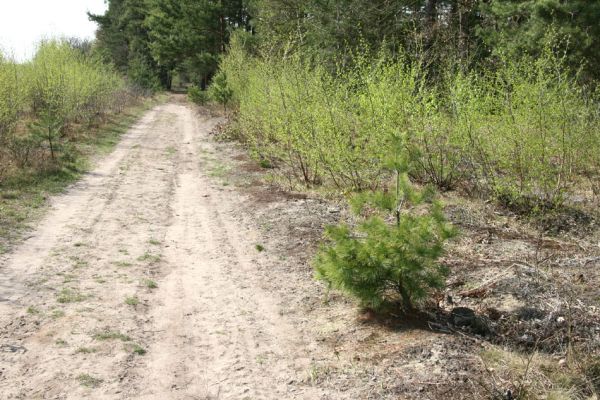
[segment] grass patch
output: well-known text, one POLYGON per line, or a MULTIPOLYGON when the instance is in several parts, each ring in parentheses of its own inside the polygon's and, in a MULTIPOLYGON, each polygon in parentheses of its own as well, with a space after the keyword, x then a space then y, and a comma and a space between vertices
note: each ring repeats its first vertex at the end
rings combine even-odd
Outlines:
POLYGON ((129 262, 125 261, 116 261, 111 263, 113 264, 113 265, 124 268, 131 267, 133 264, 129 262))
POLYGON ((141 356, 146 354, 147 352, 143 347, 138 344, 134 343, 128 346, 125 346, 125 350, 127 351, 131 351, 133 353, 141 356))
POLYGON ((152 280, 148 279, 147 279, 143 281, 144 286, 145 286, 150 289, 156 289, 158 286, 156 282, 152 280))
POLYGON ((67 288, 63 288, 58 294, 57 296, 57 300, 58 302, 63 304, 65 303, 69 303, 80 302, 86 299, 87 297, 79 292, 72 289, 67 288))
POLYGON ((132 306, 135 306, 139 304, 139 299, 135 296, 131 296, 133 297, 127 297, 125 300, 125 304, 132 306))
POLYGON ((230 169, 228 166, 219 163, 215 163, 217 164, 213 165, 209 172, 209 176, 217 178, 224 178, 229 173, 230 169))
POLYGON ((90 354, 94 353, 98 351, 99 350, 93 347, 87 347, 83 346, 78 348, 75 350, 75 354, 90 354))
POLYGON ((102 384, 103 380, 99 378, 94 377, 88 374, 81 374, 77 376, 77 379, 82 386, 90 388, 95 388, 101 385, 102 384))
POLYGON ((112 340, 120 340, 124 342, 128 342, 132 340, 130 337, 120 332, 116 331, 103 331, 97 333, 93 335, 93 339, 101 341, 112 340))
POLYGON ((165 151, 166 151, 167 155, 172 156, 176 154, 177 152, 177 151, 173 146, 169 146, 165 151))
POLYGON ((97 352, 97 350, 96 348, 86 347, 80 347, 75 350, 75 354, 91 354, 97 352))
POLYGON ((141 262, 155 263, 160 261, 161 259, 161 255, 155 255, 149 252, 147 252, 136 259, 141 262))
POLYGON ((40 310, 35 307, 31 306, 30 305, 27 309, 27 313, 33 315, 39 315, 41 313, 40 310))
POLYGON ((149 244, 158 246, 161 245, 161 242, 155 239, 150 239, 148 242, 149 244))
POLYGON ((53 319, 56 319, 61 318, 65 316, 65 312, 62 310, 53 310, 50 315, 53 319))
POLYGON ((563 360, 564 364, 559 363, 556 359, 546 354, 538 352, 531 354, 524 354, 509 351, 494 347, 484 351, 479 355, 487 368, 491 371, 494 380, 500 379, 505 382, 511 382, 512 386, 519 389, 514 394, 514 398, 541 399, 564 399, 581 398, 577 396, 570 396, 577 393, 592 393, 594 382, 585 372, 592 371, 595 359, 587 359, 583 357, 579 360, 567 361, 569 357, 563 360))

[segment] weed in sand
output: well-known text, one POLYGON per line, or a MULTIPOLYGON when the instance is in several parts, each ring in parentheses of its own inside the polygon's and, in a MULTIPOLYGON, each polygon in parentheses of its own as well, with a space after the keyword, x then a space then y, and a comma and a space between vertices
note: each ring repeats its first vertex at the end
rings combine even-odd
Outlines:
POLYGON ((112 262, 113 265, 124 268, 131 267, 133 264, 129 262, 125 261, 116 261, 112 262))
POLYGON ((143 283, 147 288, 152 289, 156 289, 158 286, 156 282, 152 280, 148 279, 147 279, 143 281, 143 283))
POLYGON ((119 249, 118 252, 122 254, 127 255, 129 254, 128 250, 124 249, 119 249))
POLYGON ((86 347, 80 347, 75 350, 75 354, 89 354, 97 352, 97 350, 96 348, 86 347))
POLYGON ((65 316, 65 311, 56 309, 51 312, 51 316, 53 319, 57 319, 65 316))
POLYGON ((314 364, 312 364, 309 369, 308 372, 308 377, 310 381, 313 385, 317 383, 329 374, 330 374, 331 370, 330 367, 326 366, 321 366, 314 364))
POLYGON ((264 246, 260 244, 257 244, 256 243, 255 248, 258 252, 262 252, 265 251, 265 247, 264 246))
POLYGON ((148 242, 149 244, 159 246, 157 245, 161 245, 161 242, 155 239, 150 239, 148 242))
POLYGON ((580 370, 581 366, 586 371, 590 371, 592 366, 589 360, 581 359, 581 365, 572 365, 568 362, 562 365, 546 354, 535 352, 529 355, 508 351, 495 346, 480 353, 481 360, 491 373, 494 381, 500 378, 505 382, 511 382, 511 386, 518 388, 514 398, 540 398, 561 400, 565 399, 580 398, 571 396, 570 394, 591 391, 594 382, 581 379, 580 370))
POLYGON ((170 146, 166 148, 166 151, 167 155, 172 156, 176 154, 177 152, 176 148, 172 147, 174 146, 170 146))
POLYGON ((60 303, 67 303, 80 302, 86 299, 86 296, 72 289, 67 288, 63 288, 58 294, 57 297, 57 301, 60 303))
POLYGON ((265 354, 261 354, 256 356, 256 360, 257 364, 262 365, 267 361, 267 355, 265 354))
POLYGON ((157 255, 147 252, 142 255, 143 256, 138 257, 138 259, 137 260, 142 262, 155 263, 159 262, 161 259, 161 255, 159 254, 157 255))
POLYGON ((139 299, 135 296, 130 296, 132 297, 127 297, 125 300, 125 304, 132 306, 135 306, 139 304, 139 299))
POLYGON ((230 169, 228 166, 215 162, 215 163, 212 167, 209 172, 209 176, 217 178, 222 178, 224 177, 229 173, 230 169))
POLYGON ((116 331, 103 331, 97 333, 93 335, 93 339, 102 341, 107 340, 120 340, 124 342, 132 341, 130 337, 120 332, 116 331))
POLYGON ((56 345, 60 347, 64 347, 67 346, 68 343, 64 340, 59 338, 55 342, 56 345))
POLYGON ((77 379, 82 386, 91 388, 95 388, 99 386, 103 381, 102 379, 94 377, 88 374, 81 374, 79 375, 78 375, 77 379))
POLYGON ((27 309, 27 313, 33 315, 37 315, 41 313, 40 310, 33 306, 29 306, 27 309))
POLYGON ((130 351, 135 354, 138 355, 144 355, 147 353, 146 349, 145 349, 141 346, 138 344, 134 343, 128 346, 126 344, 125 349, 126 351, 130 351))

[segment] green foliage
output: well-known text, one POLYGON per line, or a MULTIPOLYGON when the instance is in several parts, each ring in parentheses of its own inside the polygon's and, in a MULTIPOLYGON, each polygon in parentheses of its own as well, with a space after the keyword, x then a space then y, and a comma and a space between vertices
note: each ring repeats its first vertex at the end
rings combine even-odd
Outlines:
POLYGON ((196 86, 193 86, 188 89, 188 96, 189 100, 196 104, 201 105, 205 105, 209 100, 209 95, 207 92, 196 86))
POLYGON ((227 105, 231 100, 233 96, 233 90, 228 86, 226 74, 221 70, 213 79, 213 80, 209 88, 209 96, 216 101, 224 106, 225 110, 227 107, 227 105))
POLYGON ((396 176, 394 195, 386 191, 367 192, 354 196, 353 209, 360 216, 367 207, 375 214, 362 218, 355 230, 346 224, 327 227, 326 236, 330 243, 319 250, 314 263, 318 277, 333 287, 344 291, 358 299, 363 306, 378 310, 399 304, 406 309, 411 309, 415 303, 425 300, 431 290, 444 286, 447 269, 437 262, 443 251, 443 243, 456 233, 445 220, 439 203, 433 202, 426 212, 417 212, 417 207, 431 198, 430 193, 417 191, 410 183, 407 172, 408 165, 401 155, 405 151, 401 142, 395 147, 396 157, 387 164, 396 176), (390 213, 395 214, 395 224, 387 223, 384 217, 390 213))
POLYGON ((0 60, 0 184, 3 176, 14 175, 24 171, 59 171, 63 165, 73 165, 75 157, 71 144, 77 140, 75 126, 91 127, 105 120, 108 115, 120 112, 128 101, 133 100, 124 81, 113 69, 79 48, 72 42, 51 40, 40 43, 36 54, 30 62, 19 64, 4 59, 0 60))
POLYGON ((127 69, 127 76, 132 84, 152 92, 160 90, 161 86, 161 82, 157 74, 154 70, 151 62, 142 57, 138 56, 129 61, 127 69))
POLYGON ((375 189, 384 186, 387 178, 383 160, 397 130, 407 133, 405 145, 411 157, 409 173, 414 180, 433 184, 442 190, 462 188, 470 193, 497 198, 503 203, 532 203, 523 210, 558 206, 583 176, 593 182, 598 175, 600 147, 600 116, 595 95, 579 85, 560 54, 553 51, 552 40, 547 41, 546 50, 538 58, 504 56, 495 68, 468 73, 450 63, 445 73, 434 83, 421 62, 383 52, 374 55, 365 50, 353 53, 349 66, 332 74, 312 54, 295 53, 282 59, 263 53, 253 56, 246 52, 242 37, 233 36, 229 53, 221 63, 237 111, 236 130, 259 160, 265 160, 291 184, 298 181, 308 185, 324 184, 343 190, 375 189))
POLYGON ((18 70, 18 66, 14 63, 4 59, 0 52, 0 142, 14 128, 19 118, 19 112, 22 110, 25 99, 24 86, 21 82, 21 76, 18 70))
POLYGON ((98 23, 96 52, 115 64, 120 70, 127 73, 131 81, 145 89, 155 90, 159 87, 170 89, 172 74, 178 73, 194 84, 202 85, 203 90, 217 69, 219 56, 225 49, 230 33, 234 29, 250 29, 250 22, 245 0, 216 1, 208 0, 109 0, 107 12, 103 15, 90 15, 90 19, 98 23))
POLYGON ((89 122, 99 115, 109 110, 112 104, 115 93, 124 89, 124 82, 116 73, 96 59, 85 56, 64 42, 56 41, 49 41, 41 43, 32 62, 23 66, 23 71, 27 83, 28 99, 31 103, 30 107, 36 115, 51 115, 62 123, 65 128, 69 123, 89 122))
POLYGON ((600 62, 600 26, 597 22, 600 18, 600 3, 596 1, 582 0, 559 1, 553 0, 498 0, 484 3, 481 8, 483 21, 476 28, 477 33, 495 56, 507 52, 511 53, 516 57, 526 54, 538 56, 544 53, 544 40, 549 29, 562 40, 555 46, 565 51, 565 60, 573 70, 581 68, 585 79, 596 79, 600 78, 598 66, 600 62))
POLYGON ((37 146, 42 146, 43 144, 47 144, 53 162, 57 161, 58 154, 63 148, 60 143, 62 124, 58 116, 47 113, 41 116, 39 120, 34 122, 30 127, 31 137, 33 139, 33 143, 37 146))

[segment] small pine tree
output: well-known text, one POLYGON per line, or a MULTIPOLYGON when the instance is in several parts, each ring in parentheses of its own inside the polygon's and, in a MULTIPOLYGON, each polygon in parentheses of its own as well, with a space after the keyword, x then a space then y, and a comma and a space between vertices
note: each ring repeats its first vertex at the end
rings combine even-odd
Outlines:
POLYGON ((213 79, 212 83, 209 88, 209 92, 212 98, 219 103, 223 105, 224 109, 227 110, 227 105, 231 100, 233 96, 233 90, 228 86, 227 82, 227 78, 225 72, 219 71, 213 79))
POLYGON ((363 306, 378 310, 399 305, 406 310, 412 309, 415 303, 426 298, 431 289, 439 288, 444 285, 448 270, 437 262, 444 249, 444 242, 455 235, 455 230, 444 218, 441 205, 434 199, 432 190, 418 191, 408 180, 408 163, 402 137, 398 137, 394 144, 394 151, 385 166, 395 175, 395 189, 393 193, 382 191, 357 194, 351 201, 353 212, 362 219, 354 231, 347 223, 326 228, 326 236, 330 243, 321 247, 314 261, 317 277, 325 281, 332 287, 348 293, 359 300, 363 306), (416 213, 416 206, 428 203, 427 212, 416 213), (395 223, 386 222, 385 215, 394 214, 395 223), (367 206, 371 212, 369 217, 360 217, 367 206), (413 206, 411 210, 406 209, 409 204, 413 206))
POLYGON ((193 86, 188 89, 188 98, 194 103, 200 105, 204 105, 208 102, 209 98, 209 97, 206 91, 203 91, 200 87, 196 86, 193 86))
POLYGON ((40 116, 40 120, 31 124, 30 128, 32 137, 34 141, 40 144, 46 143, 50 152, 52 162, 56 162, 58 153, 64 149, 60 142, 61 132, 63 125, 62 121, 51 112, 45 112, 40 116))

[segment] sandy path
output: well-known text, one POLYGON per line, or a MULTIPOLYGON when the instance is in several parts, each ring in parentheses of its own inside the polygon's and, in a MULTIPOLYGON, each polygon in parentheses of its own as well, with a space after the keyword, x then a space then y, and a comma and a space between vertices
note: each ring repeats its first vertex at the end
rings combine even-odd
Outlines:
POLYGON ((151 110, 125 136, 114 152, 72 189, 54 200, 50 212, 23 244, 0 260, 0 399, 79 398, 110 399, 138 398, 151 399, 316 399, 330 396, 305 382, 311 355, 309 342, 280 308, 276 294, 264 291, 259 274, 253 274, 256 263, 256 231, 239 223, 232 214, 241 200, 213 185, 199 159, 212 146, 206 135, 218 120, 198 117, 185 105, 170 103, 151 110))

